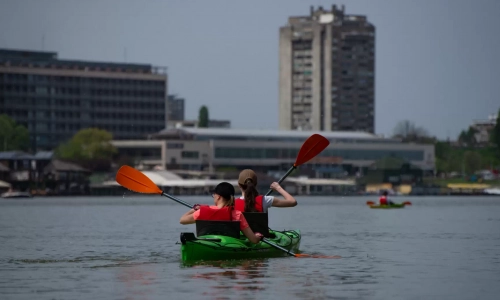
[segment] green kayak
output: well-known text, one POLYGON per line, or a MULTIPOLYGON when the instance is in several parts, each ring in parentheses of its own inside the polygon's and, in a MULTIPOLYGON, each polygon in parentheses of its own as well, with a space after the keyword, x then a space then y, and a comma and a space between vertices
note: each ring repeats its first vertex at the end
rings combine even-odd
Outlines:
POLYGON ((370 205, 370 208, 375 209, 393 209, 404 208, 406 204, 404 203, 400 204, 386 205, 370 205))
MULTIPOLYGON (((285 252, 262 242, 253 245, 242 233, 239 239, 227 236, 219 235, 206 235, 195 237, 194 233, 181 233, 181 253, 183 261, 208 260, 249 259, 288 256, 285 252)), ((301 235, 300 230, 280 231, 269 230, 271 235, 267 240, 293 252, 298 250, 300 245, 301 235)))

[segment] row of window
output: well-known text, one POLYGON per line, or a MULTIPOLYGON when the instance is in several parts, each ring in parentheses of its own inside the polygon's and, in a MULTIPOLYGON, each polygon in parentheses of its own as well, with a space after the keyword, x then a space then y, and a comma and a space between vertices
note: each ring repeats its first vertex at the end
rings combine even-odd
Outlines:
MULTIPOLYGON (((194 136, 193 140, 199 141, 220 140, 242 141, 263 142, 277 142, 275 141, 284 142, 298 142, 302 143, 308 137, 267 137, 245 136, 223 136, 212 135, 208 136, 194 136)), ((394 141, 389 140, 385 139, 367 139, 341 138, 329 138, 328 140, 332 143, 348 143, 346 144, 357 143, 355 144, 361 143, 394 144, 394 141)), ((169 147, 167 143, 167 148, 169 147)))
MULTIPOLYGON (((422 161, 424 158, 424 151, 420 150, 379 150, 357 149, 325 149, 318 157, 340 157, 344 160, 376 160, 388 157, 394 157, 412 161, 422 161)), ((217 147, 215 150, 215 158, 227 158, 250 159, 295 159, 298 153, 299 149, 284 149, 272 148, 262 149, 240 148, 217 147)))
POLYGON ((69 107, 80 107, 82 103, 86 105, 87 108, 112 108, 141 109, 151 109, 164 111, 165 107, 165 101, 143 101, 145 100, 137 101, 114 101, 94 100, 66 99, 54 99, 52 100, 48 98, 33 98, 29 99, 25 98, 9 98, 4 102, 4 99, 0 98, 0 103, 5 103, 16 105, 16 106, 20 105, 53 106, 54 108, 69 107))
POLYGON ((46 82, 54 83, 67 84, 76 83, 74 84, 82 83, 99 84, 122 85, 129 87, 132 86, 137 86, 164 87, 165 85, 164 81, 141 80, 127 79, 94 78, 83 77, 61 76, 52 76, 24 74, 15 74, 5 73, 1 77, 0 73, 0 79, 3 77, 5 82, 27 82, 48 83, 46 82))
POLYGON ((157 114, 140 114, 134 113, 136 114, 128 113, 91 113, 90 116, 91 119, 108 119, 129 120, 156 121, 160 121, 163 123, 165 118, 163 113, 161 112, 157 114))
POLYGON ((90 90, 78 87, 60 87, 36 85, 24 85, 0 84, 0 90, 7 92, 21 93, 29 93, 59 95, 80 95, 87 92, 91 95, 106 96, 113 96, 156 97, 165 95, 164 89, 152 89, 146 87, 142 89, 119 88, 109 89, 90 89, 90 90))
POLYGON ((22 125, 26 125, 30 132, 39 132, 70 131, 76 131, 85 128, 92 127, 96 127, 110 131, 118 131, 132 133, 150 133, 157 132, 163 128, 159 126, 137 125, 126 124, 128 125, 96 125, 98 124, 87 125, 76 123, 70 124, 39 122, 35 123, 33 122, 27 123, 23 122, 22 125))
POLYGON ((165 102, 160 102, 156 101, 152 102, 148 101, 143 101, 139 102, 137 101, 133 102, 121 101, 110 101, 98 100, 91 102, 91 106, 95 108, 99 108, 103 107, 104 108, 109 107, 116 108, 139 109, 152 109, 164 111, 165 109, 165 102))
POLYGON ((198 159, 199 157, 199 152, 197 151, 181 151, 181 157, 187 159, 198 159))
POLYGON ((134 159, 141 159, 139 158, 146 159, 161 159, 161 149, 157 148, 138 148, 128 147, 126 148, 120 149, 120 153, 121 155, 133 160, 134 159))
MULTIPOLYGON (((66 118, 71 119, 80 119, 81 115, 81 111, 58 111, 36 110, 6 110, 2 113, 5 113, 10 116, 19 119, 27 118, 32 119, 64 119, 66 118)), ((95 119, 130 120, 155 121, 160 121, 163 123, 165 119, 163 111, 159 111, 153 114, 145 113, 146 114, 133 113, 105 112, 89 113, 88 116, 91 119, 95 119)))

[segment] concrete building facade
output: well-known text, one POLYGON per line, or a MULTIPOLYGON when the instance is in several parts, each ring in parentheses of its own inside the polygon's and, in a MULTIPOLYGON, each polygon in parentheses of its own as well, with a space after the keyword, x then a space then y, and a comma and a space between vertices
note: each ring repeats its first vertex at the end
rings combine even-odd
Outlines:
POLYGON ((166 68, 140 64, 107 63, 67 60, 60 60, 54 52, 23 51, 17 50, 0 50, 0 112, 5 113, 29 130, 32 151, 53 149, 63 142, 69 139, 80 129, 94 127, 110 131, 116 139, 124 140, 145 138, 148 133, 159 131, 167 126, 167 79, 166 68))
POLYGON ((470 127, 475 130, 474 138, 475 138, 477 144, 482 145, 487 145, 490 143, 491 137, 491 133, 493 130, 497 122, 497 119, 499 116, 495 114, 488 115, 488 119, 484 120, 474 120, 470 127))
POLYGON ((309 16, 290 17, 286 26, 280 28, 279 51, 279 128, 285 130, 319 130, 330 131, 334 130, 374 132, 374 115, 375 27, 363 16, 345 14, 343 5, 339 10, 334 4, 329 12, 320 6, 317 10, 312 7, 309 16))
POLYGON ((433 172, 435 163, 434 145, 424 145, 403 143, 398 139, 390 139, 382 138, 372 134, 360 132, 322 132, 270 130, 250 130, 203 128, 181 128, 177 129, 165 129, 152 136, 153 140, 143 141, 112 141, 120 153, 134 158, 135 162, 153 166, 158 165, 167 169, 184 170, 202 170, 211 171, 230 168, 237 169, 251 168, 262 172, 287 170, 294 162, 300 148, 305 140, 314 133, 319 133, 326 137, 332 143, 319 156, 310 161, 308 165, 322 170, 326 173, 335 172, 340 168, 348 172, 353 173, 370 166, 377 160, 387 157, 397 157, 409 162, 428 172, 433 172))
POLYGON ((169 95, 168 98, 168 115, 167 120, 170 121, 184 121, 185 117, 185 100, 184 98, 180 98, 175 95, 169 95))

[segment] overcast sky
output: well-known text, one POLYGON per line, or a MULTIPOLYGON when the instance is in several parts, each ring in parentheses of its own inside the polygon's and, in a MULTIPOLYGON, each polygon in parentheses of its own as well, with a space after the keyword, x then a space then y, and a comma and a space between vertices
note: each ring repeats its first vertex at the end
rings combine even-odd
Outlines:
POLYGON ((278 128, 278 45, 279 27, 286 24, 289 15, 308 15, 310 5, 329 7, 333 4, 345 4, 347 14, 363 14, 376 26, 376 133, 391 134, 398 120, 409 119, 441 138, 455 137, 475 119, 485 119, 500 108, 500 1, 496 0, 346 1, 342 2, 293 0, 210 1, 168 0, 161 1, 103 0, 58 1, 46 0, 0 0, 0 48, 55 51, 63 59, 145 63, 169 67, 169 92, 186 98, 186 118, 195 119, 200 105, 209 106, 210 117, 216 119, 231 119, 234 128, 278 128))

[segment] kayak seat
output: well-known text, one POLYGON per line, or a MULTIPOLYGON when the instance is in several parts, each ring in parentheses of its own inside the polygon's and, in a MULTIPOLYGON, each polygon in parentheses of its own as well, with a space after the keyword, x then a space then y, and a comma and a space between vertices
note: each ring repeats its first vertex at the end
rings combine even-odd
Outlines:
POLYGON ((196 220, 196 228, 197 236, 210 235, 220 235, 227 236, 235 238, 240 238, 240 221, 220 221, 196 220))
POLYGON ((269 231, 268 220, 268 213, 252 212, 243 212, 243 214, 253 232, 257 232, 261 233, 265 237, 271 237, 271 235, 269 231))

